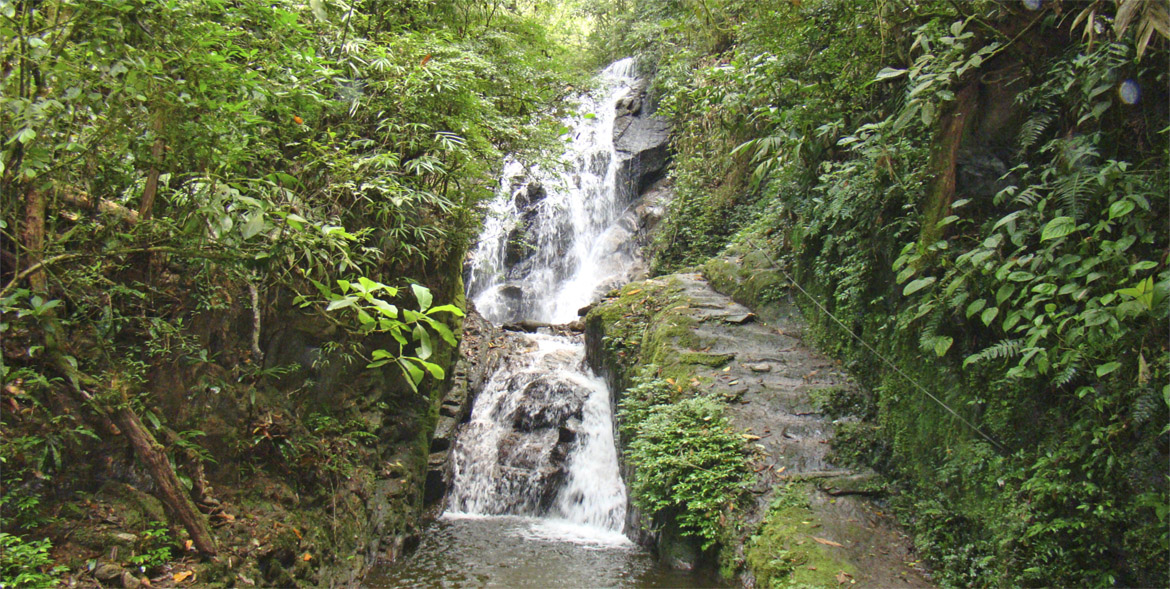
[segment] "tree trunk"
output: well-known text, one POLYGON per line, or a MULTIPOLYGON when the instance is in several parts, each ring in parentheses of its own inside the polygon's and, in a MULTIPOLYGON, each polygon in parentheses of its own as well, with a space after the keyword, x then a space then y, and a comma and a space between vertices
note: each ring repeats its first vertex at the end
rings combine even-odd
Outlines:
MULTIPOLYGON (((45 242, 45 224, 47 201, 43 192, 30 187, 26 192, 25 215, 21 238, 27 254, 25 267, 34 267, 42 261, 45 242)), ((47 289, 47 283, 43 270, 38 270, 28 276, 30 291, 34 293, 43 295, 47 289)))
POLYGON ((160 173, 160 167, 165 145, 161 134, 162 128, 162 115, 157 115, 152 126, 156 139, 151 150, 152 160, 137 217, 142 220, 150 220, 157 192, 160 173))
POLYGON ((950 212, 956 189, 956 166, 960 147, 967 132, 969 123, 974 119, 972 115, 978 104, 978 85, 973 82, 959 91, 949 115, 940 119, 938 138, 930 165, 934 180, 926 192, 926 200, 923 204, 924 213, 921 229, 921 246, 927 248, 942 237, 943 231, 936 225, 950 212))
POLYGON ((158 486, 160 497, 188 532, 195 548, 204 555, 213 556, 217 553, 217 547, 204 519, 197 510, 176 476, 162 447, 144 426, 138 416, 131 409, 123 407, 116 411, 115 416, 117 423, 133 446, 137 455, 147 467, 153 479, 158 486))

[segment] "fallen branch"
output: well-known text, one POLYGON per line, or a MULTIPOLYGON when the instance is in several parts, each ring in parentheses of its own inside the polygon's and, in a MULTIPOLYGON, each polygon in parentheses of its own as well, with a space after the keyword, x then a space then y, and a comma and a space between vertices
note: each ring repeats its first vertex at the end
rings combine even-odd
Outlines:
POLYGON ((66 189, 59 193, 60 198, 66 203, 80 208, 95 208, 100 213, 112 216, 127 224, 136 224, 140 216, 137 212, 117 203, 104 199, 97 199, 96 204, 92 198, 87 194, 66 189))
POLYGON ((112 415, 91 395, 81 385, 85 383, 92 386, 100 385, 96 379, 82 374, 57 351, 50 354, 55 368, 65 376, 74 391, 102 418, 113 421, 126 436, 139 459, 144 463, 159 491, 162 501, 191 537, 193 546, 202 554, 212 556, 217 555, 217 547, 205 521, 195 507, 191 498, 186 492, 171 466, 163 447, 149 432, 135 412, 125 405, 114 410, 112 415))
POLYGON ((73 259, 87 257, 103 257, 141 253, 166 253, 182 255, 191 258, 198 258, 218 260, 227 260, 236 259, 240 255, 221 250, 186 249, 167 246, 149 246, 137 248, 125 248, 100 252, 79 252, 60 254, 41 261, 20 272, 0 290, 0 300, 9 293, 21 281, 46 267, 73 259))

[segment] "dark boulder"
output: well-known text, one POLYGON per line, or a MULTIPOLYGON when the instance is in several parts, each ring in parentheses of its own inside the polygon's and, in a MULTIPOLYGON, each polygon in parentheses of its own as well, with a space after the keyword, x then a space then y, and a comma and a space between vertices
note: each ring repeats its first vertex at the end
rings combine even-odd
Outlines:
POLYGON ((531 181, 525 187, 515 192, 515 204, 517 209, 523 212, 531 211, 536 205, 547 197, 547 191, 540 181, 531 181))
POLYGON ((619 100, 615 108, 615 117, 613 137, 617 158, 617 184, 624 202, 630 202, 662 176, 669 157, 670 126, 667 120, 654 116, 646 97, 646 84, 642 83, 631 90, 627 96, 619 100))
POLYGON ((509 418, 515 431, 522 432, 532 432, 538 429, 561 428, 572 419, 580 419, 584 403, 588 395, 588 391, 583 390, 566 380, 541 378, 528 383, 523 389, 520 402, 509 418))

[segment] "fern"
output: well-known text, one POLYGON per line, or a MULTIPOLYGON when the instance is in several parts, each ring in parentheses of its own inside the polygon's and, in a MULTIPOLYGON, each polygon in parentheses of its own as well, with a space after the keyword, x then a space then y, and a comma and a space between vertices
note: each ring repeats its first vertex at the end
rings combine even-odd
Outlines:
POLYGON ((1022 351, 1024 347, 1024 341, 1021 339, 1011 339, 1007 340, 1002 340, 993 345, 986 348, 975 354, 968 356, 964 361, 964 367, 988 360, 992 360, 1009 359, 1019 355, 1022 351))
POLYGON ((1070 384, 1078 375, 1080 371, 1081 354, 1077 350, 1068 355, 1072 357, 1063 368, 1053 376, 1051 383, 1056 388, 1063 388, 1070 384))
POLYGON ((1096 174, 1090 173, 1096 169, 1078 170, 1070 174, 1060 176, 1053 185, 1053 193, 1056 198, 1060 208, 1068 215, 1078 220, 1082 219, 1086 204, 1092 196, 1096 185, 1096 174))
POLYGON ((1035 208, 1038 203, 1043 200, 1043 196, 1039 190, 1038 186, 1033 184, 1028 186, 1013 198, 1013 202, 1014 202, 1024 205, 1029 208, 1035 208))
POLYGON ((1045 111, 1040 111, 1023 123, 1018 134, 1018 146, 1020 155, 1025 154, 1028 150, 1037 145, 1042 137, 1056 119, 1055 115, 1045 111))

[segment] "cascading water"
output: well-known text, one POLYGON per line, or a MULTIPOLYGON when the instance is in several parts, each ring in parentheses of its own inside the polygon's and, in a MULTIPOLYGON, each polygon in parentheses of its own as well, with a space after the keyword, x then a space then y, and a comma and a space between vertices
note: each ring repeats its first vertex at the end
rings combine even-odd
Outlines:
POLYGON ((563 159, 565 170, 527 170, 515 160, 508 163, 502 175, 500 197, 493 203, 478 244, 472 254, 468 293, 482 315, 497 324, 526 319, 560 324, 577 318, 577 310, 607 290, 628 281, 644 269, 632 237, 633 231, 631 216, 623 215, 628 204, 617 184, 618 169, 613 137, 618 103, 627 97, 638 81, 632 74, 634 61, 626 58, 611 65, 600 76, 600 86, 592 95, 582 98, 580 119, 565 122, 573 129, 563 159))
MULTIPOLYGON (((577 310, 595 298, 599 291, 628 281, 642 270, 642 262, 632 241, 632 223, 623 214, 627 205, 616 186, 617 159, 613 141, 616 106, 635 86, 632 59, 611 64, 600 76, 600 88, 582 100, 582 117, 572 122, 572 136, 564 157, 565 169, 525 171, 516 161, 505 166, 501 190, 470 263, 469 295, 481 313, 495 324, 521 320, 564 323, 577 318, 577 310)), ((609 391, 603 381, 584 366, 583 347, 578 338, 539 334, 531 336, 529 350, 500 369, 480 393, 470 420, 459 435, 453 455, 454 481, 447 512, 461 514, 538 516, 618 533, 625 523, 626 498, 615 449, 609 391)))
MULTIPOLYGON (((484 386, 451 451, 453 478, 445 515, 431 524, 410 561, 381 567, 364 581, 377 588, 410 586, 649 587, 720 587, 719 581, 664 567, 623 535, 627 501, 618 465, 609 392, 604 381, 585 367, 581 338, 540 333, 522 336, 524 349, 511 355, 484 386)), ((645 270, 634 238, 638 225, 631 196, 642 189, 650 169, 660 170, 665 158, 666 128, 642 110, 639 84, 631 60, 621 60, 602 72, 597 90, 581 100, 581 117, 565 123, 572 129, 561 170, 527 170, 515 161, 506 165, 499 192, 469 265, 468 296, 484 316, 498 325, 526 320, 556 324, 576 320, 578 309, 606 291, 635 278, 645 270)))

